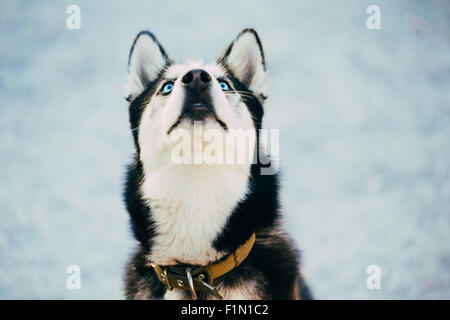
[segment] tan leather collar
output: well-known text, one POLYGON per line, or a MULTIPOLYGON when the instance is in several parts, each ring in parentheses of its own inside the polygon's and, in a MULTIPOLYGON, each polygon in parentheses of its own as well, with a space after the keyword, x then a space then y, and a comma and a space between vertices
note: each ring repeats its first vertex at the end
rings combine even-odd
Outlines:
POLYGON ((174 288, 189 290, 191 292, 193 299, 197 299, 196 291, 205 291, 210 293, 222 300, 222 296, 215 287, 212 286, 214 280, 222 276, 237 267, 247 258, 253 247, 256 238, 254 232, 247 241, 236 249, 236 250, 225 259, 217 263, 206 266, 195 267, 195 268, 178 265, 165 267, 152 264, 152 266, 159 280, 167 286, 170 291, 174 288))

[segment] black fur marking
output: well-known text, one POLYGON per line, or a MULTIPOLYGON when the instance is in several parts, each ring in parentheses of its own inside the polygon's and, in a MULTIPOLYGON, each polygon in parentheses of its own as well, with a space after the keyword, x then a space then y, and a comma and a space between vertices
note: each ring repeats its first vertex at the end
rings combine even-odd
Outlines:
POLYGON ((130 215, 132 229, 134 236, 141 244, 144 248, 149 249, 151 246, 151 239, 155 236, 154 223, 151 219, 150 208, 145 203, 141 196, 140 187, 143 177, 143 169, 141 163, 136 156, 134 161, 128 167, 124 192, 123 196, 125 200, 126 208, 130 215))
POLYGON ((237 247, 245 242, 253 232, 266 228, 274 226, 279 215, 278 212, 279 208, 277 175, 261 175, 260 172, 261 167, 255 163, 251 168, 251 176, 249 182, 249 193, 245 200, 237 204, 227 222, 225 227, 214 242, 214 247, 218 250, 222 250, 230 252, 234 251, 237 247))
POLYGON ((294 299, 294 288, 296 285, 296 280, 298 277, 298 255, 290 241, 286 239, 275 239, 270 240, 270 245, 257 245, 253 248, 249 263, 263 274, 267 282, 269 290, 272 299, 279 300, 294 299))
POLYGON ((304 300, 314 300, 314 297, 312 293, 301 274, 298 280, 298 284, 300 297, 304 300))
POLYGON ((148 103, 148 99, 154 94, 157 89, 157 85, 161 76, 155 81, 151 82, 145 90, 135 99, 130 103, 129 108, 129 116, 130 128, 132 132, 133 137, 135 146, 138 154, 140 153, 140 150, 138 142, 139 125, 142 115, 146 108, 148 103))
POLYGON ((245 93, 241 96, 241 100, 246 104, 247 108, 251 114, 254 125, 256 130, 262 129, 262 121, 264 114, 264 109, 262 103, 267 97, 261 97, 261 100, 250 90, 243 84, 239 80, 229 68, 226 64, 223 64, 222 67, 225 71, 226 76, 233 85, 235 90, 229 91, 225 94, 240 94, 232 91, 237 91, 245 93))

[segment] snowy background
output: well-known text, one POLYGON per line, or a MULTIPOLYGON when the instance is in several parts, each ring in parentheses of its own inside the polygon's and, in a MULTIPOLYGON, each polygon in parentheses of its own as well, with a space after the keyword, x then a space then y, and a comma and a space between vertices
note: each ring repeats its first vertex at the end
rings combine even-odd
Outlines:
POLYGON ((304 272, 317 298, 368 299, 450 299, 450 3, 446 1, 308 1, 167 1, 4 1, 0 2, 0 298, 47 299, 122 299, 122 279, 125 264, 134 246, 121 197, 124 169, 131 156, 132 141, 128 126, 127 104, 122 95, 128 53, 134 36, 142 29, 153 30, 172 57, 178 59, 203 57, 213 60, 243 27, 253 26, 257 29, 265 47, 271 82, 266 117, 266 128, 280 128, 284 202, 286 226, 303 251, 304 272), (366 7, 375 3, 381 7, 381 31, 366 29, 366 7), (75 3, 81 7, 81 30, 66 29, 66 7, 75 3), (80 265, 82 274, 81 290, 68 291, 66 267, 73 264, 80 265), (382 269, 381 290, 368 290, 366 268, 374 263, 382 269))

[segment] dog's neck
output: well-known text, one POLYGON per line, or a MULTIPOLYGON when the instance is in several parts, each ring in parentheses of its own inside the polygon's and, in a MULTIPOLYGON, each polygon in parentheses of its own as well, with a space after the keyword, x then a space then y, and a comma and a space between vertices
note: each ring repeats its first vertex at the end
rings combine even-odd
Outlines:
POLYGON ((151 219, 154 224, 155 233, 148 259, 155 264, 166 265, 185 263, 196 265, 206 265, 219 259, 228 252, 218 252, 213 246, 213 242, 223 230, 229 217, 238 203, 246 198, 250 167, 243 165, 178 165, 170 164, 145 173, 144 181, 141 187, 141 192, 151 209, 151 219))

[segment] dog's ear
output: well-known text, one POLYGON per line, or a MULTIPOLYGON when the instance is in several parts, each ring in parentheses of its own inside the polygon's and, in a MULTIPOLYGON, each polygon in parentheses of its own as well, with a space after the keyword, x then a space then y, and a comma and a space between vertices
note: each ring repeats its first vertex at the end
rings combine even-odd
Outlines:
POLYGON ((132 101, 146 89, 148 85, 157 79, 162 71, 172 62, 156 38, 151 32, 145 31, 141 31, 136 37, 130 51, 128 63, 128 73, 127 82, 125 88, 125 97, 128 101, 132 101))
POLYGON ((220 63, 227 67, 239 81, 252 91, 258 94, 263 94, 266 73, 265 58, 261 42, 255 30, 251 29, 244 29, 237 37, 227 48, 218 60, 218 63, 220 63))

